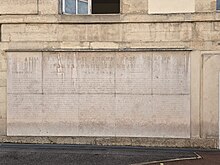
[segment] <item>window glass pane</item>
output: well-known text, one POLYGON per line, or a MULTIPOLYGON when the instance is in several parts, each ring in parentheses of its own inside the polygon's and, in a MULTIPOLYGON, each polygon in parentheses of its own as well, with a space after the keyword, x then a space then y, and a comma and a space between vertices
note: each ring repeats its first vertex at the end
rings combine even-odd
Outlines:
POLYGON ((78 14, 88 14, 88 0, 78 0, 78 14))
POLYGON ((74 14, 76 14, 76 0, 65 0, 65 13, 74 14))
POLYGON ((220 10, 220 0, 217 0, 217 10, 220 10))

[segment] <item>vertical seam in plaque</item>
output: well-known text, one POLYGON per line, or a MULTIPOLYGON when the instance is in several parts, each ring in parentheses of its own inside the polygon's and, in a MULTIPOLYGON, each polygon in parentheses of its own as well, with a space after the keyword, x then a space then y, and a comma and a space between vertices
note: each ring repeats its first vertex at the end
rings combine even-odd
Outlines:
POLYGON ((41 67, 42 81, 42 96, 44 93, 44 75, 43 77, 44 71, 43 73, 44 67, 44 63, 43 65, 44 61, 44 54, 45 53, 41 52, 41 57, 42 55, 41 62, 41 67))
POLYGON ((76 57, 74 57, 76 61, 76 67, 75 65, 76 69, 76 75, 77 73, 76 78, 76 84, 77 82, 76 89, 76 94, 75 94, 77 97, 77 121, 78 119, 77 124, 77 135, 75 136, 79 136, 80 132, 80 114, 79 110, 80 102, 80 94, 77 92, 79 91, 78 88, 79 83, 77 83, 81 81, 78 81, 79 77, 78 76, 78 68, 79 70, 78 66, 77 57, 79 56, 79 52, 76 52, 75 50, 74 55, 76 57))
POLYGON ((153 76, 154 64, 154 52, 152 52, 151 57, 152 61, 151 59, 151 94, 153 97, 153 80, 154 74, 153 76))
POLYGON ((115 126, 114 130, 115 128, 114 133, 116 138, 116 119, 117 105, 117 96, 116 91, 117 93, 116 88, 116 78, 117 64, 117 52, 114 53, 114 59, 113 57, 114 63, 114 96, 115 104, 114 108, 115 114, 114 112, 115 117, 114 115, 115 121, 115 125, 114 128, 115 126))
POLYGON ((203 125, 202 120, 203 116, 202 118, 203 110, 203 85, 204 69, 204 55, 200 56, 203 58, 199 61, 201 61, 201 65, 200 78, 200 96, 199 111, 199 137, 202 138, 202 129, 203 125))
POLYGON ((219 125, 218 132, 219 132, 218 135, 219 136, 218 139, 218 147, 216 148, 220 149, 220 72, 218 72, 218 127, 219 125))

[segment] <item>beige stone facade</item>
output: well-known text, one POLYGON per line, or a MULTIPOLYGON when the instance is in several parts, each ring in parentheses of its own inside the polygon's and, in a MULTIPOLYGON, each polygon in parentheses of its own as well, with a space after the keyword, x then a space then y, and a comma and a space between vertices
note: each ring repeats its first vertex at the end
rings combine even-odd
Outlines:
POLYGON ((179 1, 179 5, 175 0, 160 5, 159 1, 145 0, 121 0, 121 14, 83 15, 67 15, 61 14, 61 0, 0 0, 0 26, 1 30, 0 51, 0 142, 33 143, 89 144, 106 145, 162 146, 167 147, 192 147, 219 148, 219 88, 220 56, 220 14, 216 9, 216 0, 179 1))

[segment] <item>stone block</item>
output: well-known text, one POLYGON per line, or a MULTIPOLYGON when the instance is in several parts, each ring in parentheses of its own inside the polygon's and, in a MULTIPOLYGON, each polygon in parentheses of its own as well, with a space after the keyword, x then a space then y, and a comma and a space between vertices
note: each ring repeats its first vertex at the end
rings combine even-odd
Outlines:
POLYGON ((58 0, 39 0, 39 5, 38 3, 39 7, 39 14, 45 15, 46 14, 58 14, 59 12, 59 6, 60 8, 59 4, 60 5, 58 0))
POLYGON ((0 119, 0 136, 5 136, 7 131, 7 123, 6 119, 0 119))
POLYGON ((90 48, 93 49, 118 49, 119 47, 119 43, 113 42, 91 42, 90 44, 90 48))
POLYGON ((196 8, 196 12, 208 12, 215 11, 216 9, 216 0, 195 0, 196 4, 195 2, 196 8))
POLYGON ((101 94, 93 94, 91 95, 80 95, 79 98, 79 136, 115 136, 115 113, 116 115, 115 108, 115 96, 113 95, 107 94, 109 95, 101 94))
POLYGON ((6 87, 7 85, 7 73, 5 72, 0 72, 0 87, 6 87))
POLYGON ((31 94, 19 95, 13 94, 9 94, 7 120, 8 118, 8 134, 6 135, 13 136, 72 136, 78 136, 78 108, 77 103, 78 101, 77 96, 71 95, 53 95, 31 94))
POLYGON ((116 120, 116 136, 119 137, 147 137, 152 136, 154 131, 155 131, 155 126, 151 120, 151 113, 153 112, 152 105, 152 96, 150 95, 131 95, 127 94, 129 95, 117 95, 116 98, 116 120))
POLYGON ((7 117, 7 108, 5 107, 7 107, 6 103, 7 105, 6 101, 5 103, 0 103, 0 119, 6 119, 7 117))
POLYGON ((182 138, 190 138, 190 95, 154 95, 153 98, 153 112, 151 112, 152 117, 151 120, 154 121, 154 127, 155 129, 154 134, 156 134, 152 137, 155 137, 159 135, 161 137, 182 138))
POLYGON ((60 48, 63 49, 89 49, 90 47, 90 43, 88 42, 61 42, 60 44, 60 48))
POLYGON ((8 82, 7 80, 8 86, 8 93, 42 93, 42 53, 40 52, 27 52, 15 53, 11 52, 9 53, 8 54, 8 82))
POLYGON ((203 109, 202 114, 202 135, 203 138, 213 138, 211 137, 218 138, 219 136, 219 80, 220 64, 219 66, 220 60, 220 54, 218 53, 213 53, 208 54, 204 54, 203 57, 203 75, 202 80, 203 84, 202 91, 203 92, 202 99, 202 105, 203 109))
POLYGON ((164 1, 158 0, 148 0, 148 13, 151 14, 160 14, 177 13, 191 13, 195 12, 195 0, 162 0, 164 1))
POLYGON ((7 99, 7 88, 5 87, 0 87, 0 103, 5 103, 7 99))
POLYGON ((81 93, 87 93, 85 94, 94 93, 114 93, 115 91, 115 59, 115 53, 113 52, 93 52, 95 53, 87 52, 82 52, 77 55, 77 63, 78 67, 77 71, 78 77, 78 91, 81 93))
POLYGON ((2 41, 43 41, 43 42, 48 41, 57 41, 58 39, 58 25, 48 24, 18 24, 20 25, 14 24, 4 24, 6 25, 2 25, 2 29, 3 33, 2 34, 2 41))
POLYGON ((154 52, 153 57, 154 58, 153 63, 153 83, 152 81, 153 87, 153 93, 156 94, 190 94, 190 61, 189 52, 175 52, 175 54, 172 52, 163 52, 161 55, 161 52, 154 52))
POLYGON ((167 95, 162 96, 156 95, 148 95, 144 96, 140 95, 117 95, 116 112, 116 136, 129 137, 165 137, 184 138, 188 138, 190 135, 190 97, 186 95, 187 96, 175 95, 171 96, 167 95))
POLYGON ((43 72, 43 92, 46 94, 70 93, 76 93, 77 91, 77 80, 76 59, 76 54, 78 53, 72 52, 71 53, 65 52, 61 53, 51 52, 44 52, 43 55, 43 67, 44 65, 43 72))
POLYGON ((0 51, 0 72, 6 72, 7 70, 7 59, 6 54, 2 51, 0 51))
POLYGON ((123 0, 122 3, 122 13, 139 13, 139 14, 143 13, 147 13, 148 7, 148 1, 146 0, 142 1, 144 0, 135 0, 137 1, 131 0, 123 0))
POLYGON ((151 94, 152 92, 152 61, 153 57, 151 52, 119 52, 121 53, 117 53, 116 62, 117 60, 116 71, 115 85, 116 87, 116 93, 123 94, 151 94))
POLYGON ((37 8, 38 8, 37 4, 38 6, 37 0, 0 0, 0 14, 14 14, 12 15, 17 14, 36 14, 38 13, 37 8))
POLYGON ((121 41, 121 26, 118 24, 95 24, 97 25, 91 24, 93 25, 87 24, 88 25, 82 24, 84 25, 60 25, 59 40, 64 41, 97 41, 95 42, 102 41, 121 41))

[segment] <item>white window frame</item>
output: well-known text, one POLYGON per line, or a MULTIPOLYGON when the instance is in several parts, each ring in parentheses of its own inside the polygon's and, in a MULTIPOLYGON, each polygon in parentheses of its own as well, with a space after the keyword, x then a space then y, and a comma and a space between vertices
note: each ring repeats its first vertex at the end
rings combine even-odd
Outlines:
MULTIPOLYGON (((76 0, 76 14, 74 15, 88 15, 92 14, 92 0, 88 0, 88 14, 79 14, 78 11, 78 2, 79 0, 76 0)), ((65 9, 66 7, 66 0, 62 0, 62 13, 65 14, 69 14, 71 13, 66 13, 65 9)), ((75 14, 70 14, 73 15, 75 14)), ((82 1, 84 0, 81 0, 82 1)))

